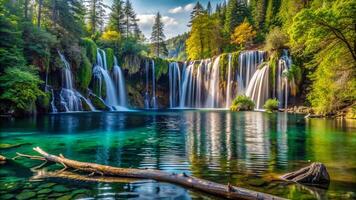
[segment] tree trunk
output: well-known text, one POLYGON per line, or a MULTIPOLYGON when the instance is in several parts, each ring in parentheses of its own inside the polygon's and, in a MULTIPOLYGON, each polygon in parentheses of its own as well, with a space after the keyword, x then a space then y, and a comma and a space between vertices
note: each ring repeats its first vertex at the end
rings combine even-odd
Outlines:
POLYGON ((38 5, 38 12, 37 25, 39 29, 41 25, 41 21, 42 9, 43 0, 39 0, 38 5))
POLYGON ((38 147, 32 149, 38 153, 42 156, 30 156, 19 154, 17 154, 21 157, 28 157, 33 159, 42 160, 59 163, 66 167, 64 169, 70 168, 74 169, 78 171, 87 172, 94 174, 99 174, 103 176, 120 177, 130 178, 149 179, 176 184, 182 186, 189 188, 194 189, 211 194, 227 198, 228 199, 254 199, 258 200, 263 199, 274 199, 278 200, 282 198, 267 194, 229 185, 225 185, 193 177, 185 174, 176 174, 174 173, 170 174, 162 171, 156 170, 144 169, 135 169, 121 168, 85 162, 81 162, 65 158, 63 155, 57 156, 49 154, 38 147))
POLYGON ((312 163, 310 166, 302 168, 302 169, 289 173, 286 174, 281 177, 282 179, 291 181, 303 184, 318 186, 320 187, 327 188, 330 182, 330 177, 324 164, 316 162, 317 163, 312 163))

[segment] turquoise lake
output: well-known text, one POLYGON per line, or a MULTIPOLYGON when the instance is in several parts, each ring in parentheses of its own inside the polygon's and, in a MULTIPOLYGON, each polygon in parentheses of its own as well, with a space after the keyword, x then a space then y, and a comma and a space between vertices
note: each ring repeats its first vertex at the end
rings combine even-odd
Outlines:
MULTIPOLYGON (((0 144, 19 144, 20 146, 12 148, 0 148, 0 154, 12 159, 18 152, 26 154, 36 155, 32 148, 38 146, 52 154, 63 154, 66 158, 121 167, 158 169, 163 171, 188 174, 216 182, 235 185, 292 199, 356 199, 356 121, 321 119, 304 119, 303 115, 280 113, 213 111, 201 110, 168 110, 162 111, 72 113, 49 115, 23 119, 0 118, 0 144), (288 183, 275 179, 280 175, 306 166, 312 162, 321 162, 325 164, 331 177, 331 183, 327 190, 288 183)), ((0 199, 161 199, 218 199, 217 197, 171 184, 147 180, 138 180, 122 179, 121 183, 105 183, 87 182, 55 178, 43 179, 35 179, 36 172, 29 170, 42 162, 23 158, 0 165, 0 199)), ((47 170, 61 169, 53 166, 47 170)))

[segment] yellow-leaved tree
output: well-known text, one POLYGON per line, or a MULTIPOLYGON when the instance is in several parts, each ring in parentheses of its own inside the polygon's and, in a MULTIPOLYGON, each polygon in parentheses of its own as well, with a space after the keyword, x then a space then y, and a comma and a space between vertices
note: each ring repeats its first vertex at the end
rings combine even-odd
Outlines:
POLYGON ((242 46, 245 46, 252 41, 252 39, 256 36, 256 32, 246 19, 245 19, 243 23, 236 27, 232 35, 231 36, 231 43, 234 44, 242 46))

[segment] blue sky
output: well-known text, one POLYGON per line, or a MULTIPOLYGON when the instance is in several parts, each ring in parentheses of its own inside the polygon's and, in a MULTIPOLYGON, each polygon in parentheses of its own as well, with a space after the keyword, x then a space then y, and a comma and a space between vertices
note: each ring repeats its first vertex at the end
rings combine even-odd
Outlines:
MULTIPOLYGON (((165 25, 165 33, 167 38, 170 38, 188 31, 190 29, 187 27, 190 17, 190 13, 197 1, 195 0, 131 0, 132 3, 138 18, 140 20, 138 23, 146 38, 150 38, 150 36, 155 14, 159 11, 162 14, 163 18, 162 18, 165 25)), ((217 3, 225 1, 226 0, 210 0, 214 9, 217 3)), ((209 0, 200 0, 200 2, 205 8, 209 0)), ((104 0, 106 4, 111 5, 113 0, 104 0)))

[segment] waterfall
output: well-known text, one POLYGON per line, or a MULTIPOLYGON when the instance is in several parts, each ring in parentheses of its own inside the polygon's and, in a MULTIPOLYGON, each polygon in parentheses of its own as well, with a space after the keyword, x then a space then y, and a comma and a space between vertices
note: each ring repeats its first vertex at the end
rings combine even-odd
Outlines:
POLYGON ((152 107, 153 109, 157 109, 158 107, 156 95, 156 87, 155 72, 155 63, 153 59, 152 61, 152 107))
POLYGON ((57 113, 58 111, 55 105, 55 101, 54 92, 52 88, 51 89, 52 98, 51 101, 51 112, 53 113, 57 113))
POLYGON ((268 88, 269 80, 269 67, 266 63, 265 65, 261 66, 262 68, 256 71, 251 79, 246 91, 246 96, 250 97, 255 103, 255 108, 258 109, 262 109, 264 104, 268 98, 269 96, 269 86, 268 88))
MULTIPOLYGON (((256 71, 258 66, 263 62, 265 56, 265 52, 263 51, 245 51, 240 53, 239 58, 239 69, 237 75, 237 80, 241 79, 240 80, 240 83, 238 87, 239 88, 245 90, 246 88, 249 84, 252 77, 256 71)), ((245 91, 238 91, 238 93, 242 93, 245 91)))
POLYGON ((105 84, 106 94, 105 103, 109 106, 111 110, 119 111, 120 110, 126 110, 127 103, 126 96, 126 92, 125 88, 124 79, 121 69, 117 64, 116 58, 114 58, 115 63, 113 69, 113 80, 111 77, 107 67, 107 59, 105 51, 97 48, 97 63, 94 67, 93 72, 94 76, 94 80, 96 80, 99 85, 99 96, 102 97, 101 92, 101 87, 103 81, 105 84))
POLYGON ((226 108, 229 108, 231 105, 231 100, 232 102, 231 98, 232 94, 231 96, 231 72, 232 68, 231 70, 232 65, 231 60, 232 60, 232 56, 233 55, 229 54, 228 67, 228 76, 227 80, 226 95, 226 108))
POLYGON ((206 107, 209 108, 215 108, 219 107, 219 93, 220 95, 219 86, 219 69, 220 65, 219 64, 220 60, 220 56, 214 60, 214 63, 211 70, 210 77, 210 81, 209 85, 208 96, 206 102, 206 107))
POLYGON ((86 100, 82 95, 74 89, 73 83, 73 79, 69 62, 66 60, 65 56, 58 51, 60 58, 64 65, 64 67, 62 71, 62 88, 60 93, 60 97, 61 103, 67 112, 70 111, 83 111, 82 104, 82 100, 85 100, 85 101, 91 110, 91 112, 95 110, 93 106, 91 105, 90 101, 86 100))
POLYGON ((179 105, 177 99, 178 101, 181 94, 181 77, 180 72, 179 65, 177 62, 173 62, 169 64, 169 82, 170 92, 169 96, 170 104, 170 108, 173 108, 178 106, 179 105))
POLYGON ((113 74, 113 78, 118 95, 119 99, 119 106, 123 107, 127 107, 127 100, 125 84, 125 79, 123 75, 122 71, 118 64, 118 62, 116 56, 114 58, 113 74))
POLYGON ((144 103, 145 109, 149 109, 150 107, 150 102, 149 87, 149 63, 147 59, 145 62, 145 67, 146 83, 146 89, 144 97, 144 103))
POLYGON ((190 62, 188 66, 187 66, 186 62, 183 68, 182 89, 182 93, 180 97, 180 102, 179 106, 180 108, 184 108, 189 106, 191 106, 187 104, 187 94, 192 90, 191 85, 192 74, 195 62, 190 62))
POLYGON ((277 88, 277 96, 280 103, 279 102, 279 107, 282 108, 287 108, 288 102, 288 97, 289 93, 288 88, 289 87, 288 83, 288 79, 287 75, 292 63, 292 61, 290 57, 288 56, 288 52, 287 50, 283 50, 283 53, 281 57, 278 62, 277 75, 277 82, 276 80, 277 88))

